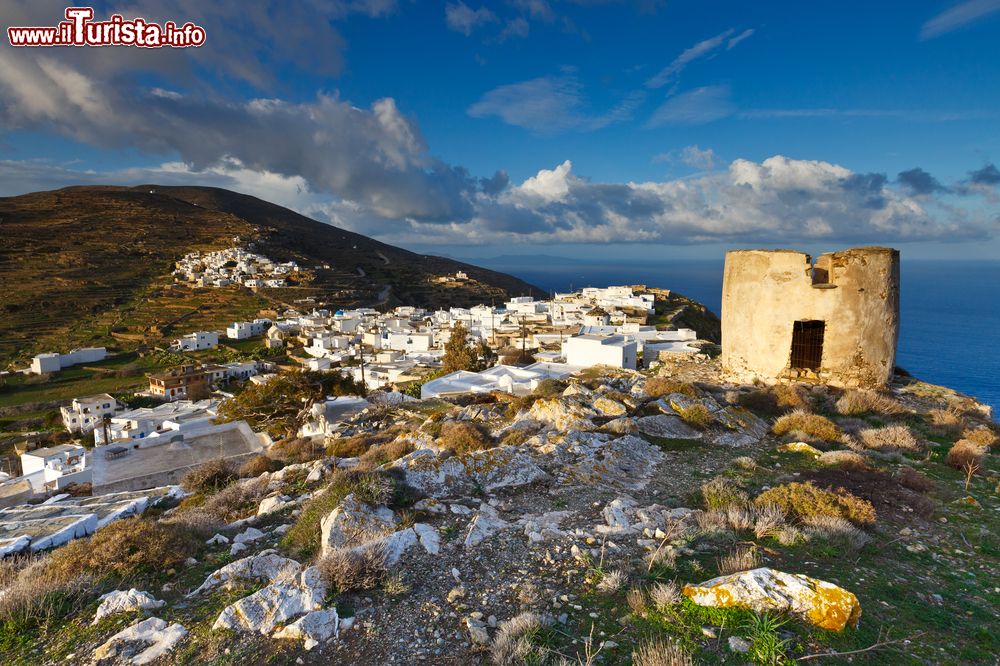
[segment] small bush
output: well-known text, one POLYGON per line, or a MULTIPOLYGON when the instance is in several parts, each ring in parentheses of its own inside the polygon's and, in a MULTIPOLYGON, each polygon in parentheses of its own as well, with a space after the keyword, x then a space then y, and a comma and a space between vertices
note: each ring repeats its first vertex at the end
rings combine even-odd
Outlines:
POLYGON ((784 410, 795 410, 800 409, 805 410, 809 410, 809 402, 805 390, 802 386, 795 384, 778 384, 772 387, 772 391, 775 397, 778 407, 784 410))
POLYGON ((719 558, 717 564, 720 575, 727 575, 749 570, 754 569, 760 566, 762 562, 761 557, 756 547, 752 546, 742 546, 737 548, 728 554, 719 558))
POLYGON ((933 409, 926 412, 929 419, 933 430, 936 434, 947 437, 958 437, 963 431, 965 427, 965 422, 961 415, 949 409, 933 409))
POLYGON ((841 450, 823 452, 817 459, 820 464, 829 466, 848 471, 865 471, 870 469, 867 460, 861 455, 853 451, 841 450))
POLYGON ((181 486, 189 492, 215 492, 235 481, 238 477, 231 464, 223 459, 216 459, 205 463, 188 471, 181 480, 181 486))
POLYGON ((632 654, 632 666, 693 666, 694 662, 690 654, 677 643, 667 640, 655 639, 641 644, 632 654))
POLYGON ((683 382, 667 377, 658 376, 647 379, 645 386, 645 390, 646 394, 653 398, 659 398, 670 394, 677 393, 693 398, 698 397, 698 392, 696 388, 689 383, 683 382))
POLYGON ((744 506, 748 500, 748 495, 731 481, 723 477, 717 477, 703 484, 700 490, 704 506, 710 510, 723 510, 732 505, 744 506))
POLYGON ((626 594, 626 602, 632 612, 638 616, 644 616, 647 611, 647 601, 646 596, 642 589, 638 587, 632 587, 626 594))
POLYGON ((457 455, 462 455, 476 451, 491 448, 495 445, 490 437, 480 425, 466 421, 451 421, 443 425, 439 442, 442 447, 450 450, 457 455))
POLYGON ((500 443, 503 446, 518 446, 522 445, 534 436, 535 432, 533 430, 526 428, 515 428, 506 432, 503 436, 500 443))
POLYGON ((656 610, 660 612, 664 612, 681 602, 682 596, 679 587, 676 582, 672 581, 668 583, 657 583, 652 586, 649 591, 649 598, 656 610))
POLYGON ((380 466, 396 460, 416 450, 413 442, 408 439, 397 439, 391 442, 373 445, 361 456, 360 461, 375 466, 380 466))
POLYGON ((289 464, 308 462, 324 457, 326 447, 310 438, 287 438, 277 442, 270 447, 269 452, 272 457, 284 463, 289 464))
POLYGON ((889 415, 898 415, 907 411, 903 405, 893 398, 887 395, 873 391, 863 390, 849 390, 836 401, 836 408, 838 413, 844 415, 878 414, 889 415))
POLYGON ((955 469, 964 470, 969 465, 981 470, 983 460, 987 452, 986 447, 980 445, 970 440, 965 439, 961 439, 953 445, 946 455, 945 461, 947 465, 955 469))
POLYGON ((51 575, 46 571, 48 559, 32 560, 27 558, 13 557, 0 560, 0 645, 6 636, 40 636, 49 624, 82 609, 93 593, 93 581, 83 574, 66 580, 51 575))
POLYGON ((784 512, 779 506, 768 504, 762 504, 753 506, 753 516, 754 520, 753 527, 754 533, 757 538, 775 537, 785 525, 785 521, 786 517, 784 512))
POLYGON ((988 426, 980 426, 973 429, 967 429, 962 433, 962 438, 982 446, 990 447, 997 443, 1000 438, 994 430, 988 426))
POLYGON ((922 443, 916 439, 908 427, 901 425, 892 425, 880 428, 872 428, 861 430, 858 435, 865 449, 919 451, 923 449, 922 443))
POLYGON ((547 378, 540 381, 532 393, 535 397, 548 398, 559 397, 567 389, 568 383, 552 378, 547 378))
POLYGON ((873 524, 876 519, 876 511, 871 503, 852 494, 844 489, 830 490, 818 488, 810 482, 801 483, 794 482, 777 486, 762 493, 754 501, 754 505, 774 504, 788 515, 796 517, 804 521, 815 516, 832 516, 845 518, 856 524, 866 525, 873 524))
POLYGON ((710 426, 713 421, 713 417, 705 406, 700 404, 694 404, 687 407, 681 407, 676 410, 681 419, 690 426, 703 430, 710 426))
POLYGON ((777 419, 772 427, 772 432, 779 436, 791 433, 801 433, 809 437, 824 441, 834 441, 840 438, 842 432, 832 421, 820 415, 810 414, 800 409, 777 419))
POLYGON ((168 522, 182 524, 200 532, 215 530, 231 522, 254 515, 261 500, 269 493, 268 480, 253 478, 233 484, 210 496, 199 505, 188 508, 183 507, 177 511, 176 515, 171 515, 168 522))
POLYGON ((810 538, 821 540, 835 545, 849 552, 855 552, 860 550, 871 540, 867 534, 853 525, 850 521, 842 517, 827 515, 814 515, 804 520, 806 533, 810 538))
POLYGON ((597 583, 596 587, 598 591, 608 594, 613 594, 623 587, 627 581, 627 577, 625 573, 619 570, 613 570, 602 575, 597 583))
POLYGON ((318 561, 318 566, 321 578, 330 586, 341 593, 373 589, 379 586, 387 574, 385 549, 380 544, 359 549, 338 548, 331 551, 318 561))
POLYGON ((529 663, 536 663, 530 659, 538 650, 531 640, 545 627, 553 622, 549 616, 542 616, 532 612, 524 612, 501 624, 492 643, 490 650, 490 658, 495 666, 518 666, 529 663))
POLYGON ((277 471, 279 463, 265 455, 258 455, 249 459, 241 465, 238 471, 238 477, 245 478, 257 477, 264 473, 268 472, 277 471))
POLYGON ((904 466, 900 468, 896 474, 896 479, 899 484, 904 487, 918 492, 925 493, 932 491, 935 487, 934 481, 922 473, 911 467, 904 466))
POLYGON ((369 438, 363 435, 356 435, 351 437, 337 438, 328 440, 326 447, 326 454, 343 458, 350 458, 359 457, 366 453, 371 446, 371 442, 369 438))
POLYGON ((98 579, 129 579, 139 576, 156 574, 180 565, 199 550, 199 542, 187 531, 177 526, 140 518, 128 518, 112 522, 86 539, 77 539, 54 551, 47 560, 44 574, 57 580, 70 581, 82 575, 88 575, 98 579))

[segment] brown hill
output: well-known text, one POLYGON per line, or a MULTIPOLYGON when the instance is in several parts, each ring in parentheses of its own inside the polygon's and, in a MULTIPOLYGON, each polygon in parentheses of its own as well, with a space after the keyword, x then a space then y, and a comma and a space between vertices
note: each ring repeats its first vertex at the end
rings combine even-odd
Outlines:
POLYGON ((252 317, 261 310, 293 305, 306 309, 323 304, 329 307, 411 304, 428 307, 466 306, 524 294, 541 295, 541 291, 512 276, 440 257, 414 253, 312 219, 254 197, 216 188, 145 185, 131 188, 105 186, 68 188, 0 199, 0 360, 22 359, 42 350, 63 350, 84 344, 109 345, 117 338, 124 346, 206 326, 220 327, 238 317, 252 317), (295 260, 306 269, 293 287, 252 291, 244 288, 198 289, 174 286, 169 275, 176 260, 190 251, 229 248, 237 236, 244 243, 253 241, 259 253, 280 261, 295 260), (441 283, 434 278, 460 271, 468 273, 469 281, 441 283))

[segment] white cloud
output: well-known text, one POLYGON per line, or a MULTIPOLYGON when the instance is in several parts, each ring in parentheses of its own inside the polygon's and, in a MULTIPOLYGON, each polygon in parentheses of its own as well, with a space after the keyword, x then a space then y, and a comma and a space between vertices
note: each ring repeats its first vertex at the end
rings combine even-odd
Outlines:
POLYGON ((602 113, 589 112, 584 98, 583 86, 575 76, 567 74, 559 76, 548 76, 498 87, 488 92, 466 110, 471 117, 497 117, 508 124, 525 128, 540 134, 553 134, 570 130, 583 131, 592 131, 629 117, 643 98, 643 92, 632 92, 610 109, 602 113))
POLYGON ((753 30, 749 29, 732 38, 735 29, 729 29, 715 36, 701 41, 686 49, 670 63, 647 81, 646 86, 651 89, 657 89, 663 87, 672 81, 693 61, 711 55, 724 45, 728 51, 753 34, 753 30))
POLYGON ((680 163, 695 169, 708 171, 714 168, 718 158, 714 151, 710 148, 702 149, 696 145, 689 145, 678 151, 672 151, 658 154, 653 157, 653 162, 667 162, 680 163))
POLYGON ((735 110, 730 98, 729 87, 720 85, 701 87, 669 97, 651 116, 645 125, 650 128, 666 125, 696 125, 714 121, 732 114, 735 110))
POLYGON ((926 40, 951 32, 980 20, 1000 11, 1000 0, 966 0, 935 16, 922 25, 919 38, 926 40))
POLYGON ((445 8, 446 24, 450 29, 470 36, 475 29, 486 24, 497 21, 496 15, 485 6, 478 8, 474 10, 460 0, 456 3, 447 3, 445 8))

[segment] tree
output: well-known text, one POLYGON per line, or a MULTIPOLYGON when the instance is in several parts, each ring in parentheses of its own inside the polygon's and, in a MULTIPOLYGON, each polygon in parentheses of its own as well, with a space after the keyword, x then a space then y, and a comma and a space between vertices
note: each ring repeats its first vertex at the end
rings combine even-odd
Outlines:
POLYGON ((235 397, 222 403, 217 411, 220 421, 246 420, 255 430, 265 430, 274 437, 294 436, 312 404, 323 400, 330 395, 363 395, 362 387, 352 379, 338 373, 323 373, 306 371, 282 374, 263 384, 249 384, 235 397))
POLYGON ((483 340, 476 345, 470 345, 468 329, 459 321, 453 326, 450 339, 445 345, 445 353, 443 359, 443 369, 446 374, 462 370, 471 371, 478 371, 489 367, 495 362, 496 356, 494 352, 483 340))

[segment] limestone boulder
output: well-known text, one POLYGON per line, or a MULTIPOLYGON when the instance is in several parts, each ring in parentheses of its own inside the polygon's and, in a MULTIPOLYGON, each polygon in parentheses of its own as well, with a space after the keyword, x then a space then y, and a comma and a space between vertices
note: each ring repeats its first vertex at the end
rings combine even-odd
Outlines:
POLYGON ((294 578, 277 580, 269 585, 223 609, 213 626, 213 629, 227 629, 239 632, 251 632, 269 634, 280 624, 285 624, 291 619, 310 612, 321 609, 326 592, 326 586, 323 582, 317 567, 310 567, 294 578))
POLYGON ((395 531, 398 519, 393 511, 385 506, 373 507, 356 498, 353 493, 347 495, 337 508, 320 521, 321 552, 325 554, 334 548, 351 547, 385 536, 395 531))
POLYGON ((249 581, 265 581, 270 582, 293 578, 301 572, 302 568, 300 562, 281 556, 277 551, 272 549, 229 563, 209 575, 200 587, 190 593, 189 597, 217 588, 232 589, 242 582, 249 581))
POLYGON ((693 440, 702 438, 702 433, 690 426, 677 416, 669 414, 658 414, 638 418, 637 423, 638 431, 646 435, 666 439, 688 439, 693 440))
POLYGON ((464 544, 466 549, 474 548, 498 531, 513 528, 512 524, 502 519, 494 508, 488 504, 483 503, 471 522, 464 544))
POLYGON ((479 487, 488 492, 502 488, 523 486, 549 477, 523 450, 513 446, 503 446, 481 451, 477 451, 463 457, 460 461, 469 476, 479 487))
POLYGON ((591 402, 592 407, 597 411, 600 416, 609 417, 620 417, 628 414, 628 407, 621 402, 607 396, 602 396, 595 397, 591 402))
POLYGON ((453 497, 461 496, 473 490, 474 485, 461 461, 456 456, 448 457, 429 449, 419 449, 393 462, 390 466, 402 471, 406 483, 423 495, 434 498, 453 497))
POLYGON ((302 640, 307 651, 326 641, 337 636, 339 632, 340 620, 336 609, 328 609, 309 612, 290 624, 283 627, 274 634, 274 638, 302 640))
POLYGON ((95 614, 93 624, 97 624, 103 618, 111 615, 136 611, 157 609, 165 605, 164 601, 155 599, 151 594, 132 588, 128 590, 114 590, 99 597, 100 603, 95 614))
POLYGON ((560 483, 581 484, 597 483, 625 489, 638 489, 646 484, 665 455, 658 447, 635 435, 627 435, 615 438, 604 433, 572 433, 552 449, 555 459, 554 474, 560 483))
POLYGON ((117 633, 96 649, 92 657, 96 664, 115 663, 124 663, 138 666, 158 660, 169 654, 188 633, 182 625, 175 623, 169 625, 163 620, 155 617, 143 620, 117 633))
POLYGON ((856 627, 860 619, 861 608, 857 598, 854 594, 836 585, 800 574, 791 574, 764 567, 715 578, 697 585, 686 585, 682 593, 698 605, 721 608, 734 607, 746 608, 759 612, 772 611, 792 613, 818 627, 834 631, 841 631, 847 626, 856 627))
POLYGON ((550 427, 563 432, 573 430, 591 430, 595 428, 592 419, 600 415, 595 409, 574 397, 566 398, 542 398, 535 401, 528 413, 529 418, 545 424, 550 427))

